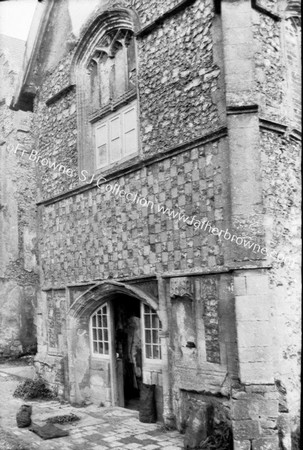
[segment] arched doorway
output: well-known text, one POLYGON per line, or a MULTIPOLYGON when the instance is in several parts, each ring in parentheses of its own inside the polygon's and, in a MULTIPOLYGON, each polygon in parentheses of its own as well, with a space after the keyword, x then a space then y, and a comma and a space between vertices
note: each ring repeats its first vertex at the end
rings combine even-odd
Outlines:
POLYGON ((106 406, 119 406, 137 409, 139 405, 140 388, 143 383, 156 385, 156 397, 158 416, 162 418, 163 408, 163 366, 168 364, 162 359, 163 347, 161 312, 156 301, 138 288, 114 281, 101 283, 91 288, 79 297, 70 307, 68 317, 68 327, 70 398, 73 402, 80 403, 84 401, 106 406))

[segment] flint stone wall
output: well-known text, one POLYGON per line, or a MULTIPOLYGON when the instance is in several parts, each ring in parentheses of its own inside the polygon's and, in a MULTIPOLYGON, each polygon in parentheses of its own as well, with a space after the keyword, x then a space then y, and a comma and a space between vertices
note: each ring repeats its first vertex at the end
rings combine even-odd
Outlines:
POLYGON ((34 351, 36 347, 36 322, 35 315, 37 299, 38 281, 37 252, 36 225, 36 207, 33 201, 36 195, 35 168, 28 160, 27 153, 32 147, 33 138, 30 134, 32 115, 21 111, 14 112, 8 108, 17 80, 17 70, 9 54, 0 47, 0 77, 1 81, 0 100, 0 124, 0 228, 0 355, 11 356, 34 351))

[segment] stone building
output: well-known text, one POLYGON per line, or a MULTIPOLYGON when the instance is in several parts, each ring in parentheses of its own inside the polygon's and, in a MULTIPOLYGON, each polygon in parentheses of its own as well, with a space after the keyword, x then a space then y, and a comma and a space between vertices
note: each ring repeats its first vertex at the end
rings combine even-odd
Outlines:
POLYGON ((23 75, 13 103, 14 110, 34 111, 33 146, 27 157, 36 168, 38 183, 38 234, 40 281, 37 322, 38 330, 37 367, 60 395, 75 403, 92 402, 102 405, 135 406, 142 383, 155 385, 158 419, 183 431, 189 415, 198 408, 213 412, 216 426, 225 420, 232 424, 234 449, 290 449, 291 432, 299 425, 300 288, 299 283, 299 181, 300 121, 299 6, 297 1, 257 0, 166 0, 89 0, 39 1, 28 42, 23 75))
POLYGON ((35 310, 38 287, 37 243, 36 234, 36 205, 32 202, 36 195, 35 169, 30 162, 18 156, 22 143, 31 149, 32 143, 30 132, 31 118, 32 114, 21 111, 13 112, 9 107, 21 71, 25 45, 24 41, 0 34, 0 124, 1 129, 0 134, 0 356, 17 355, 35 351, 36 347, 35 316, 35 310))

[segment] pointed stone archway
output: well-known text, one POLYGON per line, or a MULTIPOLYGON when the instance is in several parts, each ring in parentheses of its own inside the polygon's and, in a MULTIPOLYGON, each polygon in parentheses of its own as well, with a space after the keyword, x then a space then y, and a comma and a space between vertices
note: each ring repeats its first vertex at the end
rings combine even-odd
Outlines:
MULTIPOLYGON (((162 329, 160 337, 162 356, 160 369, 163 382, 163 419, 171 416, 171 400, 168 375, 168 350, 167 310, 162 301, 158 303, 154 296, 148 294, 136 286, 112 280, 106 280, 98 283, 91 287, 75 300, 68 310, 67 319, 67 331, 70 401, 75 403, 88 402, 110 406, 118 405, 118 389, 116 372, 115 368, 116 360, 115 350, 111 351, 109 358, 105 359, 93 357, 91 352, 89 323, 91 315, 105 303, 111 308, 115 301, 120 297, 134 299, 148 306, 156 312, 162 324, 162 329)), ((114 340, 113 331, 110 338, 114 340)))
POLYGON ((78 297, 70 307, 68 313, 69 316, 75 318, 80 318, 89 315, 99 306, 103 303, 112 299, 118 294, 123 294, 137 299, 146 303, 158 313, 161 321, 159 306, 155 299, 138 288, 124 283, 111 280, 103 281, 91 287, 79 297, 78 297))

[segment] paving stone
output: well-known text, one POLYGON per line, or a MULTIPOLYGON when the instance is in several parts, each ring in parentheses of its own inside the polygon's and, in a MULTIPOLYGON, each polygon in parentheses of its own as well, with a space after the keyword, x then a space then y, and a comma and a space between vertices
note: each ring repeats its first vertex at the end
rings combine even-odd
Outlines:
POLYGON ((124 447, 131 450, 134 450, 142 447, 141 446, 140 444, 132 443, 130 444, 128 444, 124 447))
POLYGON ((7 379, 0 377, 0 397, 7 409, 5 411, 7 419, 5 425, 10 432, 31 449, 46 450, 108 450, 112 449, 119 450, 154 450, 158 449, 175 450, 182 447, 183 437, 176 431, 172 432, 162 431, 160 424, 143 424, 138 421, 138 412, 114 408, 100 408, 91 406, 80 410, 70 406, 62 408, 60 402, 27 402, 33 406, 33 418, 35 422, 43 424, 47 417, 68 411, 81 417, 80 421, 75 424, 67 424, 58 426, 70 432, 69 436, 48 441, 44 441, 38 436, 26 429, 17 429, 15 415, 23 401, 19 399, 12 400, 12 395, 19 381, 3 381, 7 379), (95 420, 95 423, 86 423, 90 420, 95 420))

